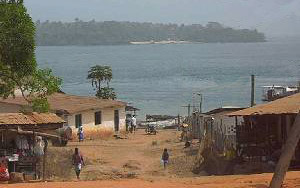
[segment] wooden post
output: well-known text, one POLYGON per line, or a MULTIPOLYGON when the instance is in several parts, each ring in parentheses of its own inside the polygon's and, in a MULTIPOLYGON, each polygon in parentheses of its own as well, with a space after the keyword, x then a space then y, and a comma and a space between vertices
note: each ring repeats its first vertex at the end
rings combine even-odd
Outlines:
POLYGON ((255 76, 253 75, 251 75, 251 106, 252 108, 255 104, 255 76))
POLYGON ((199 112, 202 113, 202 109, 203 97, 201 93, 200 94, 200 99, 199 108, 199 112))
MULTIPOLYGON (((34 169, 36 180, 37 178, 37 159, 35 159, 32 163, 32 168, 34 169)), ((36 140, 35 135, 35 131, 33 128, 32 132, 33 136, 33 148, 34 148, 36 144, 36 142, 35 138, 36 140)))
POLYGON ((46 177, 45 175, 46 171, 46 167, 47 153, 48 143, 47 139, 44 140, 45 144, 44 150, 43 163, 43 181, 45 181, 46 177))
POLYGON ((290 131, 289 132, 287 140, 282 149, 281 155, 279 160, 276 166, 276 168, 270 184, 270 188, 281 188, 281 186, 283 182, 285 176, 296 148, 300 137, 300 112, 299 112, 290 131))
POLYGON ((8 127, 6 126, 5 140, 5 149, 8 149, 8 127))

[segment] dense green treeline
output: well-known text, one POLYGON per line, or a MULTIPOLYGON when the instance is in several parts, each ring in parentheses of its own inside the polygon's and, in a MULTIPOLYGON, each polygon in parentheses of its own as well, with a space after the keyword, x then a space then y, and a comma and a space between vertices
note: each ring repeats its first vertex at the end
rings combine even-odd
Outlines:
POLYGON ((111 21, 97 22, 93 20, 91 21, 85 22, 75 18, 75 21, 67 23, 59 22, 50 22, 48 21, 44 22, 36 21, 36 41, 38 45, 104 45, 125 44, 129 44, 129 42, 140 41, 151 41, 174 40, 179 41, 202 42, 210 43, 219 42, 225 43, 232 42, 265 42, 265 35, 255 30, 243 29, 235 29, 223 26, 216 22, 209 22, 205 27, 199 24, 187 25, 142 23, 132 22, 123 22, 111 21))

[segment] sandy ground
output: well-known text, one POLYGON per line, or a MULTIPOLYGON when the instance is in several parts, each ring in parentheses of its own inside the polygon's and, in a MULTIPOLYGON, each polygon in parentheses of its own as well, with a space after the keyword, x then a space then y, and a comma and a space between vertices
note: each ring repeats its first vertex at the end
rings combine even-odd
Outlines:
MULTIPOLYGON (((79 148, 87 163, 82 172, 80 181, 75 180, 75 173, 69 178, 59 182, 34 183, 14 184, 0 184, 0 188, 75 188, 83 187, 94 188, 98 187, 123 188, 138 188, 143 187, 147 188, 178 187, 184 188, 201 187, 239 188, 246 187, 265 187, 267 186, 273 174, 238 175, 228 176, 204 176, 194 175, 191 171, 193 161, 193 157, 186 154, 192 152, 183 148, 183 143, 179 142, 179 132, 173 130, 161 131, 156 135, 145 135, 143 130, 139 130, 136 134, 129 135, 128 139, 115 139, 87 141, 81 143, 75 142, 71 142, 67 147, 61 148, 53 148, 62 151, 69 149, 79 148), (168 148, 170 156, 170 163, 167 170, 164 170, 160 163, 160 158, 164 148, 168 148)), ((285 182, 284 187, 300 187, 300 172, 289 172, 285 182)))
MULTIPOLYGON (((1 188, 66 188, 82 188, 80 187, 96 188, 100 187, 105 188, 142 188, 173 188, 177 187, 184 188, 234 188, 249 188, 253 187, 260 188, 265 188, 267 184, 271 178, 272 174, 262 174, 258 175, 229 176, 207 177, 190 178, 176 179, 172 179, 152 180, 152 181, 140 179, 122 180, 118 180, 110 181, 112 180, 96 181, 67 182, 55 182, 23 184, 5 185, 0 185, 1 188)), ((300 178, 299 180, 300 172, 289 172, 283 187, 293 188, 300 187, 300 178)))

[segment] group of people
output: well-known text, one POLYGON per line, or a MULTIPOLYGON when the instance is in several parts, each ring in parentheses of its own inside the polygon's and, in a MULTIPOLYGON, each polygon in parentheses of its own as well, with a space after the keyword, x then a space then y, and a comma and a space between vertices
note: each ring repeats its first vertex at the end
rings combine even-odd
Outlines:
MULTIPOLYGON (((78 147, 77 149, 76 147, 74 153, 72 157, 72 161, 76 175, 77 179, 80 179, 80 174, 83 166, 85 165, 83 157, 79 151, 78 147)), ((127 118, 126 121, 126 131, 133 133, 136 131, 137 122, 136 121, 136 117, 134 116, 130 117, 132 118, 127 118)), ((161 161, 163 166, 164 166, 164 169, 166 169, 169 159, 169 154, 167 149, 165 148, 161 157, 161 161)), ((81 142, 84 140, 84 136, 82 127, 79 127, 78 130, 78 134, 77 132, 79 142, 81 142)))
POLYGON ((126 131, 131 133, 135 133, 137 126, 137 121, 135 115, 131 116, 130 116, 126 118, 126 131))

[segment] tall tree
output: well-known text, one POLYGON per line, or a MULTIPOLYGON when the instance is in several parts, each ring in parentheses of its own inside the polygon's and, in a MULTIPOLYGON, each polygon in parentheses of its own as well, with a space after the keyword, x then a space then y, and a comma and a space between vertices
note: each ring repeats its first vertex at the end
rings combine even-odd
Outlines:
POLYGON ((15 96, 15 92, 18 88, 20 90, 25 100, 32 106, 34 111, 43 112, 48 111, 49 107, 47 100, 47 96, 59 90, 59 87, 61 83, 61 79, 52 75, 51 69, 38 69, 35 57, 35 27, 30 16, 27 13, 27 11, 23 4, 23 0, 1 0, 0 3, 0 97, 5 98, 9 97, 10 95, 15 96))
POLYGON ((87 79, 91 80, 92 82, 92 87, 93 87, 97 90, 96 95, 98 98, 107 99, 115 99, 116 97, 116 95, 113 88, 110 88, 109 83, 111 81, 112 77, 112 70, 110 66, 106 66, 96 65, 92 67, 91 67, 88 73, 87 79), (102 84, 103 82, 107 84, 103 88, 102 84))

